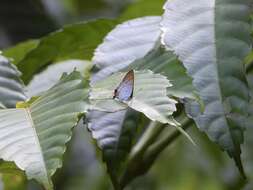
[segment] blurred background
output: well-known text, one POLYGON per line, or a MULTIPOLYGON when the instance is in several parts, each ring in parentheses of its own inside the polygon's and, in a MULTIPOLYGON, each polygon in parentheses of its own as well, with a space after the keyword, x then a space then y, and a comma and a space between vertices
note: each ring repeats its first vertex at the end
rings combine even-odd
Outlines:
POLYGON ((12 45, 24 40, 32 38, 38 38, 55 30, 66 24, 75 22, 89 20, 99 18, 114 18, 118 16, 123 10, 132 0, 0 0, 0 48, 4 48, 12 45))
MULTIPOLYGON (((131 190, 240 190, 238 189, 252 190, 253 188, 250 183, 246 184, 242 181, 233 161, 229 159, 227 155, 219 150, 217 146, 211 143, 204 134, 198 132, 195 126, 192 126, 189 131, 198 146, 194 147, 186 140, 180 138, 174 143, 166 149, 155 163, 148 174, 137 179, 126 189, 131 190)), ((130 0, 0 0, 0 49, 7 48, 20 42, 26 40, 39 38, 62 27, 63 25, 82 21, 86 21, 98 18, 116 18, 120 15, 130 6, 134 6, 138 1, 130 0)), ((63 169, 58 170, 54 178, 54 182, 57 190, 111 190, 112 188, 109 178, 106 173, 106 169, 101 159, 87 130, 81 124, 74 132, 74 136, 72 140, 68 145, 68 150, 65 156, 63 169)), ((21 176, 5 176, 3 180, 11 182, 4 188, 7 190, 20 190, 27 189, 26 184, 30 190, 37 190, 42 189, 33 181, 28 182, 21 176)), ((252 134, 249 130, 246 135, 247 146, 243 146, 243 158, 248 176, 253 177, 253 150, 252 152, 253 139, 252 134)), ((150 0, 155 2, 156 0, 150 0)))

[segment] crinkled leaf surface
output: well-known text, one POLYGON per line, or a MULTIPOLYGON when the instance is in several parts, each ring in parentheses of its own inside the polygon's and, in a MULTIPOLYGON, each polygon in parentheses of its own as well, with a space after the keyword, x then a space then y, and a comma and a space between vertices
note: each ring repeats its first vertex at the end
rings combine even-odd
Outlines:
POLYGON ((85 99, 87 99, 87 84, 78 72, 74 72, 69 75, 64 74, 59 83, 32 102, 30 102, 19 104, 19 108, 13 109, 8 109, 0 110, 0 158, 1 158, 7 161, 14 161, 17 166, 24 171, 29 179, 33 178, 43 184, 45 188, 50 190, 53 189, 51 179, 57 168, 61 167, 62 163, 62 156, 66 149, 65 145, 70 139, 72 134, 71 130, 73 126, 77 125, 81 114, 85 112, 87 104, 85 103, 85 99))
POLYGON ((138 115, 136 112, 123 110, 114 113, 110 113, 98 111, 90 111, 88 114, 88 122, 89 120, 88 128, 92 135, 92 136, 96 141, 98 146, 101 150, 103 154, 103 159, 106 163, 108 172, 114 184, 118 183, 121 171, 125 160, 130 151, 135 135, 137 131, 138 119, 138 115))
MULTIPOLYGON (((144 56, 155 47, 156 42, 159 38, 160 34, 159 27, 160 17, 146 17, 128 21, 119 25, 111 32, 106 37, 103 42, 96 50, 95 56, 93 58, 93 63, 100 69, 99 72, 92 77, 92 83, 105 78, 113 73, 126 68, 134 61, 144 56)), ((109 143, 104 146, 101 146, 103 152, 109 152, 105 147, 114 147, 114 150, 110 156, 104 157, 104 159, 107 164, 108 171, 115 186, 116 181, 119 176, 115 176, 115 170, 118 175, 118 168, 125 159, 115 159, 114 165, 110 164, 111 162, 110 157, 119 158, 123 158, 122 154, 127 150, 122 146, 118 146, 118 144, 123 144, 127 147, 129 146, 125 140, 127 134, 130 143, 133 137, 128 133, 121 133, 125 130, 125 126, 122 124, 125 119, 126 111, 127 113, 126 105, 123 105, 122 110, 118 112, 112 113, 100 112, 98 111, 89 113, 90 127, 92 133, 99 130, 99 134, 107 134, 102 136, 104 138, 95 138, 99 146, 100 142, 109 143), (107 136, 112 137, 110 141, 104 140, 107 136), (100 114, 104 116, 99 118, 96 116, 100 114), (125 137, 118 138, 123 135, 125 137)), ((121 104, 118 102, 108 100, 110 105, 110 109, 113 109, 114 105, 121 104)), ((134 132, 134 127, 130 127, 131 131, 134 132)), ((111 90, 109 93, 111 99, 111 90)))
POLYGON ((186 71, 183 65, 179 62, 177 58, 171 51, 167 51, 162 47, 160 46, 155 47, 150 53, 141 59, 138 60, 131 64, 130 67, 139 70, 143 70, 147 69, 151 70, 155 73, 160 73, 165 76, 169 79, 173 86, 170 87, 168 91, 167 91, 169 96, 172 96, 180 98, 189 98, 194 99, 194 88, 192 85, 192 80, 186 73, 186 71))
POLYGON ((21 75, 14 65, 11 64, 9 60, 4 57, 0 55, 0 107, 14 108, 15 107, 17 102, 26 100, 26 96, 24 92, 24 86, 22 82, 19 77, 21 75))
MULTIPOLYGON (((113 99, 114 91, 122 80, 126 73, 117 73, 113 75, 102 81, 98 82, 94 85, 91 88, 90 96, 91 108, 95 110, 109 112, 114 112, 126 109, 128 107, 142 113, 147 116, 150 120, 159 122, 165 124, 169 124, 176 127, 180 130, 179 124, 171 117, 174 111, 176 111, 176 105, 177 101, 168 97, 167 94, 167 88, 172 86, 167 78, 159 74, 155 74, 150 71, 134 71, 134 88, 133 97, 129 101, 123 102, 113 99)), ((189 139, 189 137, 185 134, 189 139)))
POLYGON ((63 73, 69 73, 73 71, 74 70, 78 71, 82 74, 89 75, 85 72, 91 68, 91 64, 89 61, 77 60, 69 60, 61 62, 48 66, 48 68, 36 75, 34 77, 30 82, 27 87, 27 92, 30 97, 33 96, 37 96, 42 92, 47 90, 57 83, 63 73))
MULTIPOLYGON (((172 118, 172 114, 176 109, 175 105, 177 102, 167 96, 167 89, 170 85, 170 82, 163 76, 159 74, 154 74, 150 71, 140 71, 135 73, 133 98, 128 102, 123 102, 123 103, 113 99, 113 94, 114 90, 119 84, 126 73, 118 73, 113 75, 102 81, 96 83, 92 88, 90 94, 90 103, 91 101, 93 111, 90 112, 90 123, 89 128, 93 137, 97 142, 104 154, 104 160, 106 161, 114 186, 117 184, 120 176, 118 172, 121 162, 124 161, 126 150, 132 138, 131 133, 125 133, 126 128, 122 124, 125 119, 126 108, 129 107, 144 114, 150 119, 161 123, 173 125, 181 132, 192 142, 193 142, 189 135, 178 126, 179 124, 172 118), (110 162, 116 158, 117 158, 115 162, 110 162)), ((131 127, 127 130, 132 130, 135 128, 131 127)))
POLYGON ((107 117, 111 117, 111 113, 102 112, 98 111, 90 111, 88 115, 88 117, 89 124, 88 128, 92 133, 93 138, 97 140, 97 146, 103 150, 110 149, 116 145, 114 144, 118 144, 114 142, 119 139, 121 129, 119 127, 115 127, 114 125, 119 126, 117 125, 122 126, 125 117, 125 113, 124 111, 120 111, 113 115, 114 120, 107 120, 107 117), (107 127, 107 130, 103 129, 107 127), (89 117, 91 115, 93 117, 89 117))
POLYGON ((128 106, 134 109, 143 113, 152 120, 161 122, 162 123, 169 123, 175 125, 174 121, 169 122, 168 118, 176 109, 175 104, 178 103, 174 100, 167 97, 166 89, 171 86, 170 82, 163 76, 159 74, 155 74, 150 71, 134 71, 134 89, 133 96, 131 100, 126 102, 121 102, 113 99, 114 91, 122 80, 126 73, 117 73, 111 76, 106 79, 99 82, 92 86, 90 94, 90 99, 93 109, 102 111, 113 112, 126 109, 128 106))
POLYGON ((131 20, 119 25, 107 35, 102 44, 96 49, 92 62, 101 70, 93 76, 92 81, 93 83, 103 79, 110 75, 127 67, 133 62, 138 59, 142 58, 150 52, 155 46, 159 38, 161 33, 159 29, 159 24, 162 18, 158 16, 152 17, 144 17, 136 19, 131 20))
POLYGON ((92 62, 100 69, 92 78, 92 83, 103 79, 109 76, 113 73, 120 71, 128 70, 130 68, 141 70, 149 69, 157 73, 161 73, 171 80, 173 86, 171 89, 171 95, 182 98, 186 97, 193 98, 193 93, 194 89, 192 85, 192 80, 186 73, 185 69, 174 54, 169 51, 165 51, 163 47, 161 47, 159 41, 161 32, 159 27, 160 25, 161 17, 158 16, 154 17, 144 17, 131 20, 117 26, 113 31, 108 34, 101 45, 97 48, 92 62))
POLYGON ((52 33, 45 37, 41 39, 38 45, 28 53, 25 56, 17 65, 20 70, 24 74, 22 78, 26 84, 31 80, 34 74, 39 72, 46 66, 52 63, 69 59, 84 59, 89 60, 92 56, 94 50, 108 32, 115 26, 116 22, 112 20, 101 19, 99 20, 88 22, 71 25, 67 26, 60 30, 56 32, 52 33))
POLYGON ((168 1, 164 7, 165 12, 162 24, 163 35, 162 40, 167 47, 175 52, 183 63, 187 70, 189 75, 193 78, 193 84, 203 102, 204 110, 197 108, 202 113, 198 113, 194 118, 199 128, 208 134, 211 140, 219 144, 221 148, 227 151, 229 155, 233 157, 241 172, 243 173, 240 156, 240 145, 243 141, 243 130, 245 121, 247 114, 247 105, 249 102, 249 92, 245 76, 245 69, 243 64, 243 60, 250 50, 251 45, 249 20, 250 10, 250 0, 244 0, 239 1, 233 0, 190 0, 175 0, 168 1))
MULTIPOLYGON (((118 26, 111 32, 106 37, 103 43, 97 48, 96 53, 93 59, 95 64, 101 69, 92 78, 92 82, 99 81, 111 75, 112 73, 124 70, 128 70, 129 67, 133 68, 137 68, 141 70, 148 69, 158 73, 161 72, 174 82, 172 87, 168 91, 170 95, 181 97, 192 97, 191 93, 192 93, 191 79, 186 75, 184 67, 177 61, 176 56, 160 47, 159 41, 160 33, 159 25, 161 18, 159 17, 145 17, 125 22, 118 26)), ((103 98, 109 98, 106 102, 102 101, 96 102, 107 109, 110 108, 110 111, 116 111, 119 105, 123 110, 113 113, 102 112, 94 111, 89 113, 91 132, 105 134, 99 138, 94 137, 99 145, 101 141, 105 146, 100 146, 104 152, 107 146, 117 148, 112 157, 122 158, 121 154, 126 150, 121 147, 123 146, 116 146, 126 142, 118 142, 126 138, 117 138, 122 135, 119 133, 125 129, 122 123, 125 119, 126 111, 127 106, 111 99, 114 89, 111 88, 109 91, 104 91, 103 98), (97 117, 97 115, 103 115, 103 117, 97 117), (105 139, 110 138, 110 141, 105 139)), ((115 168, 110 167, 110 159, 106 160, 109 174, 113 172, 119 168, 117 168, 118 162, 123 162, 125 159, 118 159, 114 163, 115 168)), ((116 79, 111 81, 114 87, 120 82, 119 79, 116 79)), ((129 128, 132 129, 134 133, 134 127, 129 128)), ((130 140, 133 136, 129 136, 130 140)))

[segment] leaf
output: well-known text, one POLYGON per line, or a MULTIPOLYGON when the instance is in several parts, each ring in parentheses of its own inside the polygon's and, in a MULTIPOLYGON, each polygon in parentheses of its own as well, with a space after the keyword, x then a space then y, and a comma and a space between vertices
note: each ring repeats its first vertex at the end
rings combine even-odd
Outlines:
POLYGON ((56 32, 50 34, 42 38, 36 48, 29 52, 17 65, 21 72, 26 74, 22 76, 22 78, 26 84, 31 80, 34 74, 39 72, 46 66, 52 63, 69 59, 84 59, 89 60, 92 56, 93 52, 96 47, 102 40, 107 33, 109 31, 115 26, 116 22, 112 20, 101 19, 96 21, 82 23, 66 26, 62 29, 56 32))
POLYGON ((4 57, 0 55, 0 107, 4 108, 5 107, 9 108, 13 108, 15 107, 17 102, 26 100, 26 96, 24 92, 24 87, 22 82, 19 77, 21 76, 20 72, 17 70, 15 66, 11 64, 9 60, 4 57))
POLYGON ((85 16, 92 14, 92 15, 96 13, 97 12, 104 11, 104 10, 108 5, 105 1, 101 0, 95 0, 91 2, 93 3, 88 3, 84 1, 80 0, 68 0, 63 2, 64 6, 64 9, 68 11, 68 13, 72 13, 70 14, 77 16, 85 16))
POLYGON ((160 35, 159 24, 161 20, 161 17, 156 16, 152 17, 144 17, 128 21, 116 26, 116 28, 109 33, 106 37, 101 45, 99 45, 95 52, 92 62, 100 69, 99 72, 94 75, 92 79, 92 83, 103 79, 115 72, 119 71, 127 67, 136 60, 142 58, 146 55, 155 47, 156 43, 159 39, 160 35))
MULTIPOLYGON (((176 83, 175 86, 170 87, 169 91, 170 95, 184 97, 184 96, 191 97, 192 90, 191 79, 186 75, 184 67, 180 64, 172 53, 166 51, 159 45, 160 31, 159 25, 161 18, 159 17, 144 17, 128 21, 118 26, 106 36, 103 43, 97 48, 93 61, 100 70, 92 77, 92 82, 93 84, 106 78, 115 72, 122 71, 126 71, 130 68, 137 68, 140 70, 150 69, 156 72, 161 72, 166 75, 176 83)), ((127 105, 123 105, 111 99, 114 89, 111 89, 101 96, 109 98, 106 102, 100 101, 101 105, 105 103, 105 109, 108 109, 116 111, 118 106, 122 106, 122 110, 114 113, 98 112, 89 112, 90 124, 94 128, 95 132, 98 127, 100 133, 107 134, 103 137, 119 137, 124 126, 122 126, 122 122, 126 120, 125 116, 128 109, 127 105), (100 113, 104 117, 97 117, 100 113)), ((120 177, 118 165, 122 166, 123 159, 118 159, 115 165, 110 166, 110 159, 106 160, 108 171, 115 186, 117 186, 120 177), (118 175, 115 177, 115 172, 118 175)), ((104 138, 95 138, 98 142, 103 141, 105 146, 101 147, 102 151, 107 151, 105 147, 117 147, 116 152, 113 156, 122 158, 120 153, 126 151, 117 145, 122 143, 117 138, 112 138, 112 141, 104 141, 104 138)), ((112 80, 114 86, 118 85, 120 79, 112 80)), ((128 138, 132 139, 133 137, 129 135, 128 138)), ((134 132, 134 128, 130 129, 134 132)))
POLYGON ((111 32, 106 37, 101 45, 99 45, 93 58, 93 63, 100 69, 92 78, 92 84, 107 77, 116 72, 121 71, 129 70, 129 68, 140 70, 151 70, 156 73, 161 73, 169 78, 173 84, 172 88, 170 88, 171 95, 182 98, 186 97, 190 98, 194 97, 193 93, 194 89, 192 85, 192 79, 186 74, 185 69, 182 64, 178 61, 176 56, 172 52, 166 51, 161 46, 159 42, 160 34, 160 28, 159 28, 161 17, 144 17, 131 20, 119 25, 111 32))
POLYGON ((3 51, 3 55, 11 59, 13 59, 13 64, 17 65, 26 55, 28 53, 32 50, 36 48, 38 46, 39 42, 39 40, 30 40, 20 43, 13 47, 8 48, 3 51))
POLYGON ((137 121, 138 115, 134 112, 128 111, 122 110, 124 111, 119 111, 115 113, 109 113, 98 111, 90 111, 87 116, 89 121, 88 128, 92 135, 92 136, 96 141, 98 146, 101 150, 103 154, 103 159, 106 163, 108 172, 111 178, 114 185, 115 186, 119 185, 118 182, 123 165, 126 160, 127 156, 130 151, 135 134, 136 134, 138 122, 137 121))
POLYGON ((189 140, 193 142, 191 138, 180 128, 178 123, 172 118, 172 114, 176 111, 176 106, 177 101, 168 97, 167 94, 167 88, 172 86, 167 78, 159 74, 155 74, 150 71, 135 71, 134 80, 134 89, 133 96, 131 100, 126 102, 120 102, 113 99, 114 89, 116 89, 119 84, 118 80, 121 82, 126 73, 117 73, 113 75, 102 81, 98 82, 94 85, 91 88, 90 96, 91 108, 95 110, 109 112, 114 112, 126 109, 128 105, 132 109, 142 113, 151 120, 159 122, 164 124, 168 124, 173 126, 180 130, 189 140))
POLYGON ((195 91, 194 87, 192 85, 192 80, 186 73, 184 66, 179 62, 177 58, 172 52, 168 51, 166 51, 163 47, 159 46, 154 49, 147 55, 143 58, 138 60, 133 63, 132 63, 130 67, 139 70, 144 70, 148 69, 153 71, 155 73, 159 73, 165 76, 169 79, 173 86, 170 87, 168 91, 167 91, 169 96, 172 96, 180 98, 186 98, 195 99, 194 91, 195 91))
POLYGON ((24 172, 20 171, 16 166, 16 165, 10 162, 3 162, 2 164, 0 160, 0 165, 1 179, 3 183, 4 189, 5 190, 26 190, 27 188, 27 180, 25 176, 24 172))
POLYGON ((1 102, 0 105, 0 109, 4 109, 5 107, 1 102))
POLYGON ((252 65, 253 61, 253 53, 251 50, 251 52, 246 58, 245 62, 247 70, 246 69, 247 73, 247 79, 249 86, 251 90, 251 98, 253 94, 253 69, 252 65))
POLYGON ((14 161, 15 163, 20 169, 25 171, 28 179, 35 179, 45 186, 45 188, 49 190, 53 189, 51 178, 55 171, 62 166, 62 156, 66 149, 65 145, 70 139, 72 134, 71 129, 76 126, 82 113, 84 113, 87 105, 84 100, 87 98, 87 82, 84 81, 79 73, 75 71, 69 75, 64 74, 59 83, 39 97, 32 101, 25 103, 26 107, 20 107, 16 109, 10 109, 0 110, 0 158, 1 158, 7 161, 14 161))
POLYGON ((127 20, 139 17, 154 15, 161 15, 162 13, 162 8, 165 2, 165 0, 140 0, 136 1, 127 7, 120 17, 120 20, 124 21, 127 20))
POLYGON ((33 96, 37 96, 42 92, 47 90, 57 83, 63 73, 68 73, 74 70, 75 69, 85 75, 88 75, 88 71, 91 67, 91 63, 87 61, 79 60, 68 60, 51 65, 42 72, 34 76, 34 77, 30 82, 27 87, 27 90, 30 97, 33 96))
POLYGON ((4 190, 27 190, 27 181, 24 175, 10 174, 6 174, 2 176, 2 181, 4 185, 2 186, 4 186, 4 190))
MULTIPOLYGON (((123 151, 123 148, 118 146, 118 143, 122 144, 122 140, 115 138, 121 134, 118 130, 122 131, 122 123, 125 117, 124 116, 127 106, 146 115, 149 119, 174 126, 178 130, 190 140, 194 144, 193 140, 191 138, 179 125, 172 117, 173 112, 177 110, 175 106, 177 102, 167 96, 166 88, 170 86, 170 82, 163 76, 159 74, 154 74, 150 71, 135 71, 134 89, 133 98, 128 102, 119 102, 113 99, 113 92, 125 75, 127 73, 117 73, 93 85, 91 89, 90 96, 91 107, 94 111, 99 110, 96 115, 91 112, 91 126, 95 126, 89 130, 91 130, 94 138, 96 139, 98 143, 102 143, 103 146, 99 145, 102 151, 107 151, 106 146, 112 147, 116 146, 118 151, 123 151)), ((107 161, 108 171, 111 176, 115 189, 121 186, 120 181, 121 176, 118 171, 120 166, 116 166, 116 164, 121 164, 122 158, 119 158, 119 161, 113 164, 108 163, 108 158, 107 161)))
POLYGON ((0 160, 0 173, 3 174, 17 174, 21 175, 25 173, 24 172, 18 169, 16 165, 14 165, 16 164, 12 162, 8 162, 6 161, 0 160))
MULTIPOLYGON (((101 70, 96 74, 92 78, 92 83, 99 80, 103 79, 112 74, 112 69, 114 73, 125 68, 135 60, 141 58, 154 48, 159 37, 160 33, 159 28, 160 17, 146 17, 128 21, 119 25, 111 32, 107 35, 103 42, 96 50, 95 55, 93 58, 93 63, 97 65, 101 70), (115 49, 119 49, 120 47, 123 51, 115 51, 115 49), (138 52, 135 51, 138 46, 138 52), (141 36, 140 33, 145 34, 141 36), (121 41, 126 38, 127 40, 121 41), (134 31, 132 27, 132 26, 134 26, 134 31)), ((126 121, 125 115, 127 115, 127 110, 125 105, 122 111, 112 113, 100 112, 96 111, 94 115, 94 111, 89 114, 90 126, 96 129, 103 125, 102 131, 109 136, 117 137, 121 137, 121 133, 125 127, 122 125, 123 121, 126 121), (99 119, 95 116, 100 114, 104 116, 99 119), (115 123, 115 119, 116 120, 120 121, 115 123)), ((118 184, 119 176, 119 171, 121 166, 124 161, 122 157, 122 152, 126 152, 125 151, 124 147, 118 146, 118 144, 126 143, 123 140, 127 138, 127 135, 131 142, 133 138, 129 133, 124 133, 124 138, 114 138, 114 140, 108 142, 108 147, 116 147, 116 152, 110 156, 115 157, 115 161, 117 160, 116 164, 111 164, 110 157, 107 160, 104 155, 105 162, 107 163, 108 172, 110 175, 115 188, 118 184), (120 159, 116 159, 117 158, 122 158, 120 159)), ((105 147, 101 147, 102 151, 106 152, 107 143, 105 147)), ((131 129, 132 133, 135 131, 133 127, 129 129, 131 129)), ((98 142, 104 140, 103 139, 96 139, 98 142)), ((118 102, 112 101, 113 104, 118 102)), ((110 105, 110 109, 114 106, 110 105)))
POLYGON ((163 35, 162 40, 168 49, 172 49, 182 62, 186 68, 188 73, 193 79, 193 84, 197 91, 201 101, 203 101, 204 109, 198 108, 201 112, 194 118, 199 128, 207 134, 211 140, 219 144, 222 149, 226 150, 231 157, 233 157, 240 171, 244 175, 240 157, 240 145, 243 141, 244 122, 247 116, 247 106, 249 102, 249 92, 245 76, 245 69, 243 64, 243 60, 249 52, 251 46, 249 18, 250 12, 249 0, 236 1, 232 0, 222 0, 216 1, 205 0, 201 1, 195 0, 190 1, 182 0, 167 1, 164 8, 165 12, 162 24, 163 35))
MULTIPOLYGON (((253 72, 252 63, 253 53, 251 52, 247 58, 247 62, 246 60, 247 66, 246 64, 247 68, 247 80, 249 85, 250 91, 250 97, 251 95, 250 104, 248 105, 252 105, 253 101, 253 72)), ((246 126, 247 130, 247 131, 251 131, 253 118, 253 110, 252 106, 249 106, 248 108, 249 114, 250 112, 249 117, 246 123, 247 127, 246 126)), ((245 140, 246 138, 246 145, 247 143, 247 137, 250 136, 246 134, 245 140)), ((248 132, 246 133, 250 134, 252 133, 248 132)))

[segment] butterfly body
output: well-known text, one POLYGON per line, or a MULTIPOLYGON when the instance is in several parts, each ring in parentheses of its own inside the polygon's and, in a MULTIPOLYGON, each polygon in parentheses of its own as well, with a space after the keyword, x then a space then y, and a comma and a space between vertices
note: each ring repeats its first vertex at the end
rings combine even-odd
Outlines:
POLYGON ((124 77, 123 79, 119 85, 114 91, 114 95, 113 97, 114 99, 118 99, 120 101, 127 101, 131 99, 133 95, 134 85, 134 71, 132 70, 130 70, 124 77))

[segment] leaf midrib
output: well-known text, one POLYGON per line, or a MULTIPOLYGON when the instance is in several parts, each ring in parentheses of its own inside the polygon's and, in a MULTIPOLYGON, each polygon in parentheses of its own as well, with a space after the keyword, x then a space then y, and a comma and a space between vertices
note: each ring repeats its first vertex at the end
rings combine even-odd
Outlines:
MULTIPOLYGON (((217 20, 216 12, 217 10, 217 6, 219 6, 221 5, 217 5, 217 0, 214 0, 214 42, 215 62, 217 64, 215 64, 217 79, 218 79, 217 82, 219 93, 219 97, 220 103, 224 102, 223 93, 224 95, 221 83, 221 79, 219 71, 219 59, 217 49, 217 35, 216 26, 218 21, 217 20)), ((224 106, 221 106, 223 113, 222 113, 224 118, 225 118, 226 125, 228 130, 231 137, 232 142, 235 150, 237 151, 238 149, 238 144, 235 140, 236 138, 233 134, 233 132, 229 124, 228 123, 227 119, 228 119, 225 113, 224 106)), ((229 150, 229 154, 231 154, 231 150, 229 150)), ((240 148, 239 146, 239 150, 240 152, 240 148)))
POLYGON ((40 160, 43 166, 43 171, 45 175, 46 173, 47 182, 47 184, 51 190, 52 186, 50 182, 51 181, 49 176, 48 175, 47 169, 44 158, 42 148, 40 144, 39 138, 37 134, 38 134, 36 130, 36 128, 32 118, 31 112, 29 108, 23 108, 24 112, 25 111, 27 119, 31 125, 32 131, 33 129, 34 136, 36 140, 35 142, 37 147, 39 148, 40 158, 42 160, 40 160))

